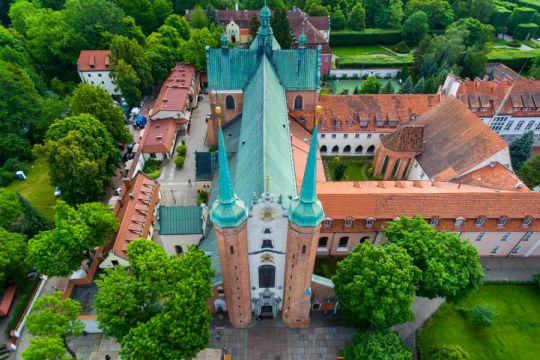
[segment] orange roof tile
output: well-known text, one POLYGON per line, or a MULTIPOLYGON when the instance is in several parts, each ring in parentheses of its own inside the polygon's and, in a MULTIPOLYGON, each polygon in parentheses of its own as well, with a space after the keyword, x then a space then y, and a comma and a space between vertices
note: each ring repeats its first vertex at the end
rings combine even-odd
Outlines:
POLYGON ((77 64, 79 71, 110 71, 110 60, 109 60, 111 52, 110 50, 82 50, 77 61, 77 64))
POLYGON ((511 171, 499 163, 493 163, 491 164, 452 180, 451 182, 485 187, 487 188, 514 191, 525 192, 529 191, 528 187, 511 171))
POLYGON ((149 125, 146 130, 142 140, 142 153, 170 153, 174 144, 174 139, 176 132, 176 120, 171 118, 163 119, 150 121, 149 125))
POLYGON ((195 73, 195 69, 192 65, 180 64, 176 64, 162 86, 159 94, 151 111, 151 118, 153 118, 161 111, 168 111, 185 112, 186 108, 190 101, 189 97, 195 73))

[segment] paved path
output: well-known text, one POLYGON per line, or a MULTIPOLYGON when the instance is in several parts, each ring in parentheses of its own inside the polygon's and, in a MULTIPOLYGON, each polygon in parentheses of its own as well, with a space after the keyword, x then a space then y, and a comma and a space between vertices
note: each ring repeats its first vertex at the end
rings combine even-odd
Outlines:
POLYGON ((481 258, 481 262, 485 270, 485 281, 532 281, 532 276, 537 273, 540 273, 540 258, 529 258, 507 257, 500 258, 498 257, 487 257, 481 258))

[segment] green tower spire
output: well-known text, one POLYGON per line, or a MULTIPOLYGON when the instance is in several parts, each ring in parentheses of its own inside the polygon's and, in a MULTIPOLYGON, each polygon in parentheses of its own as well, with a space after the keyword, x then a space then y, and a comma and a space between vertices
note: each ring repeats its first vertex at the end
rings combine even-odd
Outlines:
POLYGON ((301 48, 305 48, 307 39, 306 40, 306 36, 303 30, 300 36, 299 37, 299 47, 301 48))
POLYGON ((266 0, 264 5, 260 12, 261 23, 257 33, 258 42, 259 48, 266 48, 269 52, 272 48, 273 36, 273 31, 270 24, 271 11, 266 4, 266 0))
POLYGON ((220 44, 222 48, 228 48, 228 38, 226 34, 227 33, 222 33, 220 40, 220 44))
MULTIPOLYGON (((317 146, 318 124, 316 122, 313 132, 304 174, 300 196, 292 201, 289 208, 289 217, 290 221, 299 226, 306 227, 315 227, 323 220, 324 214, 322 206, 316 195, 316 178, 317 156, 317 146)), ((316 116, 320 113, 321 108, 317 105, 316 116)))
POLYGON ((213 204, 210 213, 211 221, 220 228, 235 227, 239 226, 247 217, 247 210, 242 200, 237 197, 234 191, 227 156, 221 124, 219 119, 221 112, 221 108, 217 106, 215 111, 218 116, 218 153, 219 175, 219 193, 218 198, 213 204))

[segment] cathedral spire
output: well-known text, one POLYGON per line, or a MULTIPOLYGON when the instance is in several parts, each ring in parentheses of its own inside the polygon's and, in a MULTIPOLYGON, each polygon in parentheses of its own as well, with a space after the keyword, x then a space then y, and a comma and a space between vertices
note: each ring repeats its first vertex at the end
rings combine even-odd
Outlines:
POLYGON ((324 216, 322 207, 316 196, 316 179, 317 155, 318 116, 319 116, 322 108, 317 105, 316 112, 316 121, 313 133, 303 178, 300 196, 292 201, 289 210, 289 217, 292 222, 299 226, 317 226, 322 220, 324 216))
POLYGON ((211 209, 210 215, 212 222, 220 228, 231 227, 235 227, 241 224, 247 217, 247 211, 243 202, 236 195, 233 188, 232 180, 229 168, 222 128, 220 119, 221 111, 221 107, 217 106, 214 110, 218 117, 218 153, 219 175, 219 194, 211 209))

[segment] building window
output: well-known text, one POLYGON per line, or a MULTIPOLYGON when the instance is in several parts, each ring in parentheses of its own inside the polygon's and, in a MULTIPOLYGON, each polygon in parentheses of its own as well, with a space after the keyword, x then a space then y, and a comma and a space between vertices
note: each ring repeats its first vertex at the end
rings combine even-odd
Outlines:
POLYGON ((336 134, 332 134, 331 138, 332 136, 332 139, 334 139, 336 138, 336 134))
POLYGON ((339 152, 339 146, 335 145, 334 147, 333 145, 332 152, 334 154, 335 154, 339 152))
POLYGON ((301 253, 304 254, 306 253, 306 245, 304 245, 303 244, 301 253))
POLYGON ((321 153, 325 154, 327 151, 327 147, 328 146, 325 145, 321 146, 320 151, 321 153))
POLYGON ((510 252, 513 254, 517 254, 519 251, 521 247, 522 246, 517 245, 519 246, 517 246, 510 252))
POLYGON ((498 116, 496 117, 495 117, 490 126, 495 132, 499 132, 502 128, 506 119, 506 117, 502 117, 498 116))
POLYGON ((498 253, 497 252, 500 247, 499 246, 495 246, 491 251, 491 255, 492 254, 498 253))
POLYGON ((352 227, 353 223, 353 219, 346 219, 345 222, 345 227, 352 227))
POLYGON ((522 241, 527 241, 531 238, 532 234, 532 232, 527 232, 522 239, 522 241))
POLYGON ((297 110, 302 110, 303 108, 303 99, 301 95, 297 95, 294 102, 294 109, 297 110))
POLYGON ((476 219, 476 226, 480 226, 478 227, 484 226, 485 222, 485 218, 481 217, 480 217, 476 219))
POLYGON ((360 134, 355 134, 355 138, 358 139, 360 136, 360 134))
POLYGON ((462 226, 463 222, 464 222, 464 218, 463 217, 459 217, 455 219, 455 221, 454 226, 459 227, 457 226, 462 226))
POLYGON ((438 225, 439 223, 439 218, 433 217, 435 218, 431 218, 430 223, 430 225, 434 227, 438 225))
POLYGON ((381 138, 386 134, 379 134, 379 138, 381 138))
POLYGON ((370 133, 368 134, 367 135, 367 139, 371 139, 372 138, 372 134, 370 133))
MULTIPOLYGON (((540 122, 536 125, 535 130, 540 130, 540 122)), ((540 109, 538 110, 539 112, 540 110, 540 109)))
POLYGON ((375 219, 371 218, 367 218, 369 219, 366 219, 366 228, 372 228, 374 225, 375 219))
POLYGON ((393 168, 392 171, 391 176, 394 180, 397 176, 397 174, 401 163, 401 159, 397 159, 396 163, 395 163, 393 168))
POLYGON ((325 249, 327 248, 328 238, 329 237, 321 237, 319 240, 318 244, 318 248, 321 249, 325 249))
POLYGON ((341 237, 339 240, 338 246, 338 250, 341 249, 347 249, 347 246, 349 241, 349 237, 341 237))
POLYGON ((524 124, 524 121, 522 120, 518 122, 514 130, 518 131, 519 130, 521 129, 524 124))
POLYGON ((363 127, 367 127, 368 125, 368 121, 360 121, 360 126, 363 127))
POLYGON ((98 77, 102 77, 102 74, 100 73, 98 73, 98 77))
POLYGON ((369 146, 367 150, 367 154, 373 154, 375 151, 375 147, 376 146, 373 145, 369 146))
POLYGON ((376 126, 379 127, 383 127, 384 125, 384 121, 379 120, 377 121, 376 122, 376 126))
POLYGON ((525 126, 525 130, 527 130, 531 129, 534 125, 535 121, 533 120, 534 121, 529 121, 526 127, 525 126))
POLYGON ((325 134, 321 134, 321 139, 324 139, 325 138, 325 134))
POLYGON ((175 248, 176 254, 182 254, 183 252, 183 250, 181 246, 180 245, 176 245, 175 248))
POLYGON ((499 227, 503 227, 507 224, 508 220, 507 218, 500 218, 498 221, 498 225, 499 227))
POLYGON ((330 227, 332 223, 332 220, 328 219, 325 219, 323 222, 323 227, 330 227))
POLYGON ((275 266, 271 265, 261 265, 258 270, 259 280, 259 287, 262 288, 274 288, 275 286, 275 266))
POLYGON ((217 291, 218 295, 223 296, 224 294, 224 290, 222 286, 218 286, 217 291))
POLYGON ((406 178, 409 170, 412 159, 410 157, 407 161, 405 168, 403 172, 403 174, 402 178, 406 178))
POLYGON ((153 159, 155 159, 157 157, 156 154, 157 153, 149 153, 149 157, 153 159))
POLYGON ((272 240, 268 239, 264 239, 261 246, 262 249, 273 249, 273 247, 272 240))
POLYGON ((484 232, 482 232, 478 234, 476 238, 476 241, 481 241, 485 235, 486 233, 484 232))
POLYGON ((264 228, 263 233, 266 234, 271 234, 272 232, 270 228, 264 228))
POLYGON ((507 241, 508 237, 510 236, 510 232, 507 232, 502 236, 501 241, 507 241))
POLYGON ((504 130, 510 130, 514 123, 514 121, 510 121, 505 125, 504 130))
POLYGON ((235 100, 233 96, 232 95, 228 95, 226 98, 226 109, 229 110, 235 110, 235 100))
POLYGON ((116 267, 117 265, 118 267, 119 263, 117 260, 112 260, 111 262, 112 266, 116 267))
POLYGON ((343 138, 346 139, 348 138, 348 134, 343 134, 343 138))
POLYGON ((389 157, 387 156, 385 156, 383 160, 383 162, 381 170, 381 176, 383 176, 384 177, 387 167, 389 161, 389 157))
POLYGON ((346 145, 343 150, 344 153, 350 153, 351 151, 351 147, 350 145, 346 145))
POLYGON ((532 217, 527 217, 523 219, 522 226, 525 227, 529 227, 527 226, 531 225, 532 221, 532 217))
POLYGON ((234 247, 232 246, 230 246, 230 253, 231 255, 234 254, 234 247))
POLYGON ((355 154, 361 154, 363 150, 363 148, 360 144, 359 146, 357 146, 355 150, 355 154))

